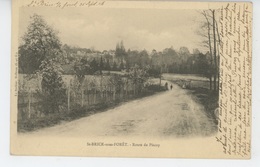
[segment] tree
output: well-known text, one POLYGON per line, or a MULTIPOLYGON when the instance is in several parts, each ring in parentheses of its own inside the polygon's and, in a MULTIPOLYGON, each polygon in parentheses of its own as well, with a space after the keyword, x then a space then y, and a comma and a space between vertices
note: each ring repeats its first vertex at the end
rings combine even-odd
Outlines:
POLYGON ((81 86, 84 80, 86 74, 89 74, 91 72, 91 68, 89 64, 88 65, 88 61, 84 58, 82 58, 79 62, 75 62, 74 66, 74 70, 76 77, 78 80, 80 84, 80 86, 81 86))
POLYGON ((122 89, 123 84, 123 80, 121 76, 117 74, 112 74, 108 81, 111 86, 112 86, 113 96, 113 100, 116 100, 116 93, 120 93, 122 89))
POLYGON ((96 60, 95 61, 95 57, 91 62, 90 64, 91 74, 94 74, 97 70, 98 72, 98 64, 96 60))
POLYGON ((103 58, 101 56, 99 64, 99 69, 101 75, 102 73, 102 71, 104 67, 103 58))
POLYGON ((40 67, 41 68, 42 80, 41 84, 42 86, 42 90, 41 94, 43 111, 46 114, 48 114, 61 111, 59 107, 66 103, 66 90, 64 87, 64 83, 61 76, 61 72, 62 70, 59 65, 55 61, 51 60, 45 60, 47 61, 43 61, 40 67))
POLYGON ((149 62, 149 56, 146 50, 142 50, 139 54, 140 58, 140 67, 142 68, 148 65, 149 65, 150 60, 149 62))
POLYGON ((105 71, 106 70, 110 71, 111 69, 109 59, 106 59, 105 67, 105 71))
POLYGON ((42 16, 35 14, 31 17, 31 21, 29 25, 26 33, 24 34, 22 43, 19 48, 19 65, 21 72, 28 74, 32 74, 37 73, 42 76, 41 86, 41 90, 39 93, 42 99, 42 111, 46 114, 53 113, 60 110, 60 106, 65 102, 66 97, 64 85, 61 75, 62 70, 60 66, 61 56, 62 53, 61 48, 61 43, 57 35, 56 31, 46 23, 42 16))
POLYGON ((117 71, 118 69, 116 62, 114 60, 113 65, 113 69, 112 67, 113 71, 117 71))
POLYGON ((214 51, 213 49, 214 57, 214 63, 215 61, 214 66, 215 64, 214 69, 214 91, 216 91, 217 87, 216 89, 217 81, 216 82, 217 74, 217 60, 216 47, 216 43, 217 45, 216 40, 216 30, 215 15, 215 10, 211 10, 212 14, 213 26, 213 37, 214 51))
POLYGON ((187 47, 180 47, 179 52, 179 53, 181 60, 186 61, 187 61, 187 59, 191 56, 190 52, 187 47))
POLYGON ((128 76, 131 80, 134 86, 134 94, 135 94, 137 90, 138 93, 142 92, 142 89, 146 80, 148 79, 147 68, 141 68, 137 65, 136 65, 132 67, 131 67, 128 73, 128 76))
POLYGON ((126 53, 125 48, 122 40, 120 43, 117 43, 115 53, 116 58, 121 59, 119 60, 124 60, 125 59, 127 54, 126 53))
POLYGON ((42 16, 35 14, 31 17, 31 21, 28 27, 27 31, 22 38, 23 42, 20 46, 19 49, 19 64, 20 72, 23 73, 30 74, 35 73, 39 70, 42 70, 40 69, 41 63, 45 60, 51 60, 49 59, 57 60, 60 58, 61 52, 61 43, 57 35, 57 33, 53 28, 49 26, 43 18, 42 16))
POLYGON ((124 64, 122 59, 119 66, 120 71, 121 70, 124 70, 124 64))
POLYGON ((198 48, 194 48, 196 49, 193 49, 193 55, 199 55, 201 53, 199 49, 198 48))
POLYGON ((206 55, 205 55, 201 53, 199 53, 197 60, 198 74, 202 74, 206 76, 208 76, 209 66, 208 62, 206 58, 206 55))
POLYGON ((217 54, 216 52, 217 44, 216 35, 216 31, 218 31, 216 25, 217 23, 215 17, 215 10, 206 10, 208 11, 203 11, 202 14, 204 17, 206 21, 206 23, 204 24, 207 30, 207 34, 206 35, 202 33, 200 34, 208 39, 206 40, 208 41, 204 41, 206 47, 209 48, 210 60, 209 76, 210 82, 210 89, 212 89, 212 74, 214 78, 214 83, 213 81, 214 87, 214 91, 218 90, 217 89, 217 80, 216 80, 218 72, 217 54), (210 18, 212 18, 212 21, 210 21, 210 18), (213 56, 214 58, 214 64, 213 61, 213 56), (213 37, 213 41, 212 40, 213 37), (213 42, 213 46, 212 45, 213 42))
POLYGON ((147 74, 152 77, 159 78, 160 78, 161 75, 160 70, 159 68, 155 69, 157 68, 150 68, 147 70, 147 74))

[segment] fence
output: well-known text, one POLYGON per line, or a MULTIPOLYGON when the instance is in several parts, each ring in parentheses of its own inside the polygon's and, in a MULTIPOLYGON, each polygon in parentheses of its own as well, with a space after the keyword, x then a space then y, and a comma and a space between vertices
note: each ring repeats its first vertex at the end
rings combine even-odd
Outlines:
MULTIPOLYGON (((84 81, 80 84, 76 78, 72 78, 65 80, 64 86, 66 90, 66 103, 60 106, 60 112, 73 112, 73 110, 80 108, 86 108, 103 103, 114 102, 118 102, 130 99, 142 93, 144 86, 144 84, 140 82, 134 82, 130 79, 125 77, 105 76, 89 76, 85 77, 84 81)), ((18 120, 32 119, 33 118, 42 117, 46 116, 42 110, 43 108, 41 101, 41 87, 36 88, 28 89, 29 85, 25 82, 21 83, 27 89, 25 90, 19 89, 18 98, 18 120)))
POLYGON ((176 81, 172 81, 181 87, 185 89, 188 88, 186 89, 195 88, 203 88, 210 89, 210 83, 209 81, 199 80, 174 80, 176 81))

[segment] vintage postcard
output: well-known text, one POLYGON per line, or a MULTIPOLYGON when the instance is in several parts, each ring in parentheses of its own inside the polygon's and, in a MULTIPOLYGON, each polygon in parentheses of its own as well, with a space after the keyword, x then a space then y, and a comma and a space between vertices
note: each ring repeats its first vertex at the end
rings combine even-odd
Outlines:
POLYGON ((200 158, 248 159, 251 157, 251 69, 252 47, 252 2, 196 2, 120 1, 58 0, 12 0, 12 67, 11 90, 11 155, 18 155, 112 157, 200 158))

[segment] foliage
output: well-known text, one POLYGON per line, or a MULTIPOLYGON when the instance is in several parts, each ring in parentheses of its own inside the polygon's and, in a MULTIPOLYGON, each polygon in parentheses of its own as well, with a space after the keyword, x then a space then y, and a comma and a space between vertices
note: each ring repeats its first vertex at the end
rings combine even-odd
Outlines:
MULTIPOLYGON (((177 52, 172 48, 165 48, 161 53, 153 50, 150 56, 146 50, 139 51, 135 50, 125 49, 123 41, 117 43, 115 50, 105 51, 101 52, 86 48, 72 47, 65 44, 62 47, 56 32, 49 26, 41 16, 33 14, 31 23, 28 28, 28 29, 23 38, 23 43, 19 48, 19 62, 20 72, 25 73, 34 73, 38 70, 40 65, 43 60, 51 58, 59 59, 60 63, 65 64, 69 64, 71 63, 76 64, 72 67, 79 77, 82 78, 83 74, 93 74, 99 71, 106 70, 111 71, 109 70, 117 71, 126 69, 127 72, 137 64, 140 68, 144 68, 148 65, 155 70, 151 73, 156 73, 159 68, 162 73, 166 72, 177 73, 202 73, 201 70, 212 71, 204 68, 209 67, 209 65, 199 66, 200 62, 197 58, 200 53, 197 48, 192 54, 187 47, 181 47, 177 52), (88 57, 89 53, 95 56, 88 57), (82 60, 89 60, 83 63, 82 60), (114 53, 114 57, 109 53, 114 53), (81 57, 77 57, 79 52, 81 57)), ((205 59, 208 60, 207 54, 205 59)))
POLYGON ((160 78, 161 77, 161 73, 159 68, 149 68, 147 72, 149 76, 157 78, 160 78))
POLYGON ((91 61, 90 66, 90 73, 93 74, 97 71, 99 70, 98 64, 95 58, 91 61))
POLYGON ((110 63, 109 59, 107 59, 105 65, 104 66, 104 70, 110 71, 111 69, 110 63))
MULTIPOLYGON (((160 77, 160 73, 169 73, 192 74, 205 74, 201 71, 205 69, 208 74, 211 70, 209 65, 210 61, 210 56, 208 53, 203 55, 204 60, 198 59, 199 55, 202 54, 198 49, 194 49, 192 54, 187 47, 182 47, 177 51, 172 48, 174 47, 166 48, 162 51, 157 52, 156 50, 152 50, 151 54, 144 50, 139 51, 128 49, 126 52, 122 42, 116 45, 116 49, 108 51, 104 50, 103 52, 97 51, 90 51, 86 48, 82 48, 70 47, 64 44, 63 48, 66 49, 66 53, 64 56, 70 59, 71 63, 80 62, 81 59, 87 60, 87 64, 90 66, 90 70, 88 74, 97 74, 97 70, 99 73, 104 70, 109 71, 124 71, 128 72, 136 65, 143 69, 150 65, 150 70, 146 72, 151 76, 156 77, 160 77), (200 67, 201 61, 202 60, 205 65, 200 67), (77 52, 82 52, 80 58, 77 52), (74 58, 70 57, 74 55, 74 58)), ((70 71, 66 67, 66 71, 70 71)))
POLYGON ((60 106, 66 104, 66 89, 64 88, 64 84, 61 75, 61 69, 59 65, 52 60, 47 60, 49 61, 43 61, 40 67, 42 70, 41 69, 42 79, 42 84, 41 82, 42 87, 41 96, 42 100, 43 112, 46 114, 53 113, 59 111, 60 111, 60 106))
POLYGON ((99 69, 101 75, 102 73, 102 71, 104 68, 103 58, 101 56, 99 64, 99 69))
POLYGON ((113 62, 113 65, 112 70, 114 71, 118 71, 118 68, 116 62, 113 62))
POLYGON ((42 78, 41 83, 41 89, 38 93, 40 94, 42 105, 42 109, 45 114, 53 113, 60 110, 60 107, 64 104, 65 100, 66 94, 61 76, 62 70, 60 66, 61 56, 62 53, 61 48, 61 43, 58 37, 56 32, 52 29, 40 15, 35 14, 31 17, 31 21, 26 32, 23 37, 23 42, 19 48, 19 64, 20 72, 28 74, 36 73, 41 75, 42 78))
POLYGON ((155 85, 150 85, 146 86, 146 89, 150 91, 158 92, 162 91, 166 91, 166 90, 165 86, 155 85))
POLYGON ((84 82, 85 75, 89 74, 91 72, 91 68, 89 64, 88 63, 87 59, 82 58, 79 62, 75 62, 74 67, 75 74, 80 84, 82 84, 83 80, 84 82))
POLYGON ((21 73, 36 73, 39 69, 42 62, 43 61, 47 59, 55 59, 58 61, 61 51, 61 42, 60 42, 56 32, 49 26, 47 24, 44 19, 39 15, 35 14, 31 17, 31 21, 26 32, 23 37, 23 42, 19 47, 19 69, 21 73))
POLYGON ((115 56, 120 59, 122 60, 123 59, 126 57, 126 53, 125 48, 122 40, 121 42, 116 45, 115 56))
POLYGON ((121 89, 123 84, 123 80, 121 76, 116 74, 113 74, 109 79, 110 86, 111 84, 115 89, 116 92, 120 92, 121 89))
POLYGON ((130 68, 130 70, 128 74, 129 78, 131 79, 134 84, 139 84, 143 85, 144 83, 148 78, 147 70, 145 69, 140 68, 138 65, 133 66, 135 67, 130 68))

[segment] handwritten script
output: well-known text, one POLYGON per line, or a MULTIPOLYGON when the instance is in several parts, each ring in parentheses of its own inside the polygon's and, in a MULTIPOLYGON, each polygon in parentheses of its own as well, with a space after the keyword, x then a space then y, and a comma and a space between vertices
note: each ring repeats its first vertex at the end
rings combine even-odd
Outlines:
POLYGON ((219 26, 221 42, 220 51, 220 99, 219 104, 220 108, 219 113, 219 122, 218 126, 219 132, 216 140, 222 145, 224 153, 228 155, 246 157, 250 157, 251 143, 251 76, 251 54, 252 24, 251 3, 231 3, 224 6, 220 9, 219 26))
POLYGON ((105 1, 56 1, 40 0, 32 0, 29 4, 25 5, 28 7, 54 7, 62 9, 74 7, 86 7, 103 6, 105 3, 105 1))

